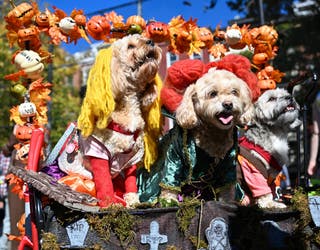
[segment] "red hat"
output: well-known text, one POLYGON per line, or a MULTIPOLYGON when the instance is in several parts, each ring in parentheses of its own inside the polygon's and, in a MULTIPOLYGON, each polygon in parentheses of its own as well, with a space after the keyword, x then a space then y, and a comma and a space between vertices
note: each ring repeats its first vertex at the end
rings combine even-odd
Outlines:
POLYGON ((207 70, 206 65, 202 61, 195 59, 184 59, 186 60, 181 60, 174 63, 168 68, 166 78, 163 87, 161 91, 161 99, 163 104, 168 111, 173 113, 179 105, 182 99, 184 92, 189 85, 196 82, 207 70))
POLYGON ((210 68, 215 67, 219 70, 220 69, 228 70, 247 83, 248 86, 251 91, 252 99, 254 101, 260 96, 260 90, 257 84, 258 80, 256 76, 251 70, 251 63, 246 57, 236 54, 232 54, 226 56, 221 60, 204 64, 202 61, 193 59, 187 59, 176 62, 169 67, 167 71, 167 75, 161 93, 161 99, 164 106, 169 112, 173 113, 180 104, 186 89, 190 84, 194 83, 206 73, 207 73, 210 68))

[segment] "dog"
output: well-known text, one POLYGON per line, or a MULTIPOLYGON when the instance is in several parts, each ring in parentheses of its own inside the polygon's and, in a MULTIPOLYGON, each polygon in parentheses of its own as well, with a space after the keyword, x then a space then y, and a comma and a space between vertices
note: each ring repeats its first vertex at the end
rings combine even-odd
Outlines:
POLYGON ((247 195, 243 204, 248 205, 251 199, 253 204, 257 204, 261 208, 286 208, 285 204, 274 200, 275 191, 274 182, 281 171, 283 165, 289 165, 289 157, 288 132, 300 126, 301 122, 299 119, 299 105, 287 90, 280 88, 273 89, 265 91, 254 104, 254 112, 251 123, 248 128, 244 133, 244 137, 240 138, 239 142, 240 148, 240 181, 247 191, 247 195))
MULTIPOLYGON (((220 64, 208 66, 209 70, 202 68, 199 61, 177 62, 169 68, 163 90, 171 94, 165 99, 166 93, 162 93, 164 106, 169 110, 173 110, 176 124, 161 140, 159 148, 159 159, 151 170, 151 174, 144 173, 140 179, 139 192, 141 202, 151 202, 157 197, 164 200, 177 202, 179 195, 186 196, 194 196, 207 200, 230 200, 229 187, 235 181, 236 173, 235 158, 237 135, 236 125, 245 123, 252 111, 252 94, 248 84, 240 76, 228 69, 223 69, 222 65, 232 64, 240 58, 240 65, 235 62, 233 69, 240 66, 247 63, 247 59, 240 56, 230 56, 221 60, 220 64), (172 94, 172 89, 181 94, 180 83, 185 84, 186 79, 191 82, 186 88, 182 95, 182 99, 176 109, 171 107, 168 99, 172 94), (197 74, 197 81, 185 75, 190 73, 192 78, 197 74), (200 64, 199 70, 194 69, 196 64, 200 64), (172 77, 177 74, 177 78, 172 77)), ((253 74, 247 66, 245 71, 249 74, 253 74)), ((173 96, 173 104, 179 96, 173 96)))
POLYGON ((159 99, 159 94, 162 83, 157 73, 161 59, 161 48, 152 42, 154 41, 137 34, 126 36, 112 44, 110 48, 102 49, 97 56, 95 64, 91 70, 89 76, 86 93, 78 120, 78 126, 81 132, 84 155, 89 159, 90 164, 96 189, 96 196, 100 200, 99 205, 104 208, 112 204, 117 203, 130 207, 139 202, 136 183, 136 164, 143 162, 146 168, 153 161, 157 154, 156 143, 160 134, 161 114, 159 99))

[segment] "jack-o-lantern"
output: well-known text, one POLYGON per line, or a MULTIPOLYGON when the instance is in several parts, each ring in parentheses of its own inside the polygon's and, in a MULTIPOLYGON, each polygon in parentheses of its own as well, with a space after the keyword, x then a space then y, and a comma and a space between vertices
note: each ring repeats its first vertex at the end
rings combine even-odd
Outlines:
POLYGON ((32 132, 35 128, 32 124, 26 124, 24 125, 16 125, 13 132, 15 136, 20 142, 24 143, 28 142, 31 138, 32 132))
POLYGON ((5 18, 6 22, 10 24, 17 27, 20 27, 27 24, 31 23, 33 16, 34 18, 35 12, 32 5, 28 3, 24 2, 15 7, 13 10, 11 10, 5 18))
POLYGON ((38 38, 39 34, 39 30, 34 26, 32 26, 27 28, 21 29, 17 32, 19 42, 21 42, 30 41, 38 38))
POLYGON ((133 15, 133 16, 128 17, 126 21, 126 25, 130 27, 132 25, 139 25, 143 31, 146 27, 146 23, 142 16, 137 15, 133 15))
POLYGON ((205 27, 201 27, 200 29, 199 27, 199 33, 198 31, 200 41, 202 41, 205 45, 204 47, 209 49, 210 48, 212 47, 214 40, 213 34, 212 33, 209 29, 205 27))
POLYGON ((75 21, 78 26, 80 26, 84 27, 86 24, 86 16, 81 14, 77 14, 74 18, 75 21))
POLYGON ((264 26, 259 27, 259 32, 260 32, 259 36, 259 40, 266 41, 270 44, 273 45, 275 44, 278 38, 278 34, 276 30, 271 26, 266 25, 262 25, 264 26))
POLYGON ((35 22, 38 27, 45 28, 49 27, 50 23, 49 21, 49 17, 45 12, 42 12, 38 13, 35 17, 35 22))
POLYGON ((88 21, 86 25, 86 29, 88 33, 93 39, 98 40, 107 40, 107 37, 110 33, 111 26, 110 24, 104 16, 103 16, 98 15, 94 16, 88 21))
POLYGON ((148 23, 146 27, 146 36, 151 39, 155 42, 158 43, 168 41, 170 38, 170 36, 168 24, 161 22, 156 21, 152 21, 148 23))

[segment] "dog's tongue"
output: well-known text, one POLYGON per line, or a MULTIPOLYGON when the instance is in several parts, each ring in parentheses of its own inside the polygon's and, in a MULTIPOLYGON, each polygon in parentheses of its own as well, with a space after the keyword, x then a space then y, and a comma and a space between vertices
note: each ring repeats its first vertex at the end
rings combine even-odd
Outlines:
POLYGON ((219 117, 219 119, 222 123, 226 125, 227 124, 231 122, 233 118, 233 115, 221 114, 219 117))

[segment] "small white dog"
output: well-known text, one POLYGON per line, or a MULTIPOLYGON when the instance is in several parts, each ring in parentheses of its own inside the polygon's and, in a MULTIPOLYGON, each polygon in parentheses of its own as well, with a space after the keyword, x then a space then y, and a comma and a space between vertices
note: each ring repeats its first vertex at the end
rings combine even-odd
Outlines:
POLYGON ((243 179, 242 182, 250 194, 257 205, 262 208, 286 208, 285 204, 274 201, 273 192, 275 191, 272 186, 274 180, 281 170, 283 165, 288 165, 289 159, 288 132, 299 126, 301 122, 299 119, 299 106, 292 96, 285 89, 277 88, 277 89, 265 91, 254 104, 255 109, 252 121, 248 128, 245 132, 244 137, 240 138, 240 164, 243 179))

